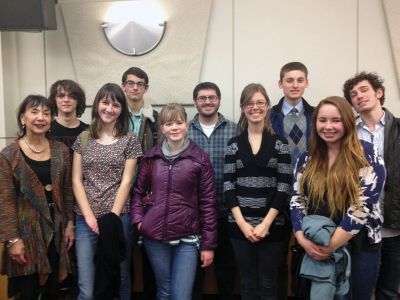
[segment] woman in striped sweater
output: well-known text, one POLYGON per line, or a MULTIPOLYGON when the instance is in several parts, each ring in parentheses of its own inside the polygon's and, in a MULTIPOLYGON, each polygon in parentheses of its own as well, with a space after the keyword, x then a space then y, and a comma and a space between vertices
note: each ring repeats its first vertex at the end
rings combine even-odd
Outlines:
POLYGON ((240 103, 242 112, 238 125, 238 135, 228 142, 225 158, 224 175, 224 192, 227 205, 231 210, 229 217, 230 230, 231 238, 241 275, 241 288, 242 300, 267 299, 277 299, 277 271, 284 252, 285 239, 290 229, 288 213, 288 201, 291 190, 291 176, 292 172, 290 152, 287 141, 282 137, 274 134, 268 120, 268 111, 270 103, 267 93, 262 85, 252 83, 245 87, 241 95, 240 103))

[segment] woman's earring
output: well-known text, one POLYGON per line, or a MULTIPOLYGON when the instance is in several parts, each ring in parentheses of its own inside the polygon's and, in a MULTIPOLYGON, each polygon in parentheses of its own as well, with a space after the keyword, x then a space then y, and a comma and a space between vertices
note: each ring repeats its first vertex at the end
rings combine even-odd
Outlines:
POLYGON ((26 126, 25 124, 22 124, 22 130, 25 130, 26 126))

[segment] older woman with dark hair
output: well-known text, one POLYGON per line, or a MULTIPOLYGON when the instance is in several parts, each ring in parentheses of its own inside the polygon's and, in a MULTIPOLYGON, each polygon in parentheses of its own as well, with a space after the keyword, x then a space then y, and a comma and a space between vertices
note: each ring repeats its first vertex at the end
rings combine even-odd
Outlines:
POLYGON ((70 270, 68 252, 74 241, 73 210, 73 199, 68 148, 62 143, 48 139, 47 135, 53 115, 50 101, 43 96, 29 95, 24 100, 19 107, 18 116, 19 134, 17 139, 1 151, 0 158, 0 241, 5 243, 2 261, 2 274, 9 276, 8 287, 8 296, 22 299, 55 299, 58 289, 58 283, 65 278, 70 270))

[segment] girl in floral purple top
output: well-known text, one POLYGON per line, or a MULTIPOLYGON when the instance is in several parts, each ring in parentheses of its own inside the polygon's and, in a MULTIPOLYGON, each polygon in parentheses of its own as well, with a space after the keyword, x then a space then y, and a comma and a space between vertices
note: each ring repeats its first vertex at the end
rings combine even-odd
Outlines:
POLYGON ((92 299, 94 290, 95 266, 93 261, 98 240, 100 218, 109 214, 114 214, 120 217, 126 242, 126 256, 120 267, 121 272, 120 299, 130 299, 131 287, 130 269, 132 248, 132 238, 129 214, 129 205, 128 198, 137 162, 137 158, 142 155, 140 145, 135 136, 128 132, 128 110, 123 91, 118 85, 109 83, 103 86, 98 92, 93 103, 92 118, 89 135, 82 133, 77 139, 73 147, 74 152, 73 167, 73 189, 77 202, 75 209, 77 214, 76 227, 76 250, 78 266, 78 276, 79 294, 78 299, 92 299))

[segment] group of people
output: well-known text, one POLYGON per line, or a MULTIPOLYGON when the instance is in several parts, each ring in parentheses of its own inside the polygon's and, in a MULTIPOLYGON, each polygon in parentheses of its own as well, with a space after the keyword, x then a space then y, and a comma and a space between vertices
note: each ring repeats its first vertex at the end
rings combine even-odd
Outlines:
POLYGON ((278 84, 285 96, 273 107, 264 86, 252 83, 243 88, 240 99, 241 116, 237 124, 225 118, 219 111, 222 97, 219 87, 211 82, 201 82, 193 89, 193 103, 199 112, 189 122, 183 105, 173 103, 165 105, 159 114, 144 98, 149 88, 149 77, 141 68, 133 67, 125 71, 120 85, 109 83, 102 86, 94 99, 90 126, 79 120, 85 109, 85 93, 78 84, 70 80, 59 80, 50 87, 50 96, 28 95, 21 104, 17 116, 19 130, 17 139, 3 149, 0 155, 0 241, 5 243, 2 259, 2 273, 8 276, 8 295, 17 299, 56 299, 60 283, 72 272, 71 263, 76 264, 79 293, 77 299, 132 299, 132 253, 135 242, 142 246, 144 299, 201 300, 204 281, 204 268, 214 263, 219 299, 232 299, 237 270, 240 274, 240 292, 242 300, 267 299, 287 299, 288 250, 292 230, 298 244, 306 251, 301 273, 311 280, 309 298, 370 300, 375 288, 375 299, 397 299, 400 282, 400 171, 400 121, 383 107, 385 88, 377 74, 361 72, 344 83, 344 98, 334 96, 321 100, 315 108, 302 97, 308 84, 308 69, 301 62, 290 62, 282 67, 278 84), (327 280, 323 270, 330 270, 327 280))

